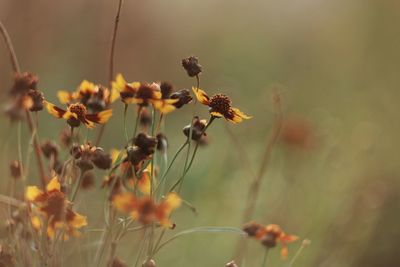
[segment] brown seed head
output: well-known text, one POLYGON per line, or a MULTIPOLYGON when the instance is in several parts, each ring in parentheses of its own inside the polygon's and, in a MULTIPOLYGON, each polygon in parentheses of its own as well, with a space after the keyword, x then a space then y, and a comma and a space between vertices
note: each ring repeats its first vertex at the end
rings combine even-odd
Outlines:
POLYGON ((109 154, 105 153, 102 149, 98 148, 92 154, 91 161, 95 164, 97 168, 106 170, 110 168, 112 163, 112 160, 109 154))
POLYGON ((37 90, 38 78, 37 76, 33 74, 28 72, 23 72, 25 73, 20 73, 16 74, 14 80, 14 84, 11 90, 11 94, 14 95, 26 94, 29 90, 30 89, 37 90))
POLYGON ((223 94, 216 94, 211 97, 209 103, 210 111, 213 112, 217 112, 225 116, 226 117, 230 117, 228 116, 232 115, 231 106, 231 101, 229 97, 223 94))
POLYGON ((157 144, 157 139, 151 136, 144 133, 139 133, 136 137, 134 141, 134 143, 137 147, 141 148, 140 149, 144 154, 149 156, 155 152, 155 148, 157 144))
POLYGON ((191 56, 182 60, 182 65, 190 77, 194 77, 198 75, 202 72, 202 67, 198 62, 198 58, 194 56, 191 56))
POLYGON ((264 226, 258 223, 254 222, 249 222, 244 225, 242 229, 245 233, 246 232, 249 237, 255 237, 258 231, 259 232, 262 228, 263 230, 264 226))
POLYGON ((38 90, 30 89, 29 88, 28 94, 28 98, 29 96, 32 100, 32 105, 29 110, 33 112, 41 111, 43 109, 44 105, 44 97, 43 93, 38 90))
MULTIPOLYGON (((192 140, 195 141, 199 141, 202 137, 206 135, 207 134, 202 132, 205 128, 207 124, 205 120, 200 120, 199 117, 196 116, 193 121, 192 134, 192 140)), ((191 125, 189 124, 183 128, 183 132, 186 137, 189 137, 190 133, 190 129, 191 125)))
POLYGON ((262 237, 261 241, 262 245, 266 246, 268 248, 272 248, 276 246, 277 244, 277 240, 278 236, 275 233, 269 232, 262 237))
POLYGON ((177 102, 173 104, 176 108, 181 108, 182 106, 191 102, 193 98, 192 97, 188 89, 182 89, 178 91, 172 94, 171 94, 170 98, 173 99, 178 99, 178 101, 177 102))
POLYGON ((21 165, 19 161, 15 160, 11 162, 9 166, 10 168, 11 177, 15 179, 17 179, 21 177, 22 175, 21 165))
POLYGON ((161 81, 160 88, 162 96, 162 99, 168 99, 170 96, 173 90, 173 85, 168 82, 164 82, 166 81, 162 82, 161 81))
POLYGON ((43 142, 41 146, 41 151, 42 149, 43 154, 46 158, 50 158, 52 157, 56 159, 58 158, 59 150, 59 148, 56 143, 50 140, 46 140, 48 141, 43 142))

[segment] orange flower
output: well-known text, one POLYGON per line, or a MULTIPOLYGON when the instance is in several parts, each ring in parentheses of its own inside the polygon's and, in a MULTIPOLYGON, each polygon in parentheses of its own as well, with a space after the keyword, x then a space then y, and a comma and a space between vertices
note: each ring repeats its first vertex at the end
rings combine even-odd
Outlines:
POLYGON ((46 102, 47 111, 52 115, 57 118, 62 118, 66 120, 68 124, 72 127, 79 127, 82 122, 86 127, 90 128, 94 127, 95 123, 102 124, 106 123, 112 115, 112 110, 110 109, 99 112, 98 113, 88 114, 85 106, 81 103, 71 104, 68 105, 67 110, 62 109, 49 102, 46 102))
POLYGON ((217 94, 210 97, 204 91, 199 88, 192 87, 192 89, 195 94, 198 101, 203 104, 209 107, 209 111, 211 115, 218 118, 223 117, 227 120, 233 123, 238 123, 245 119, 249 119, 253 117, 248 116, 238 109, 231 106, 231 101, 229 97, 223 94, 217 94))
POLYGON ((151 104, 154 108, 158 110, 162 113, 168 113, 176 109, 176 108, 173 104, 179 101, 179 99, 163 99, 159 83, 154 83, 150 84, 142 82, 143 83, 135 82, 129 83, 125 80, 121 74, 118 74, 115 81, 112 84, 112 88, 119 92, 122 100, 126 105, 132 103, 143 107, 151 104))
POLYGON ((174 224, 169 219, 171 212, 180 206, 182 201, 180 197, 175 193, 170 193, 159 203, 154 202, 154 200, 147 196, 139 198, 135 197, 134 193, 126 192, 117 195, 114 197, 113 202, 114 206, 120 211, 125 213, 129 213, 133 219, 137 220, 143 224, 149 224, 155 222, 157 222, 164 227, 169 228, 173 228, 174 224))
POLYGON ((293 235, 289 235, 284 232, 279 225, 271 224, 264 226, 255 222, 251 222, 244 225, 243 230, 247 233, 249 237, 253 237, 261 241, 262 244, 268 248, 272 248, 276 246, 279 241, 282 247, 281 254, 282 258, 286 258, 288 254, 287 244, 295 241, 299 238, 293 235))
MULTIPOLYGON (((64 238, 68 238, 68 236, 78 236, 81 234, 76 230, 87 225, 86 217, 83 216, 73 211, 70 206, 71 203, 66 199, 65 194, 61 191, 61 187, 57 177, 54 177, 48 184, 45 192, 41 191, 37 186, 28 186, 25 195, 27 201, 31 202, 39 213, 44 215, 48 221, 47 223, 47 233, 50 238, 54 238, 56 229, 65 230, 64 238)), ((41 220, 36 216, 31 217, 33 227, 40 230, 41 224, 41 220)))

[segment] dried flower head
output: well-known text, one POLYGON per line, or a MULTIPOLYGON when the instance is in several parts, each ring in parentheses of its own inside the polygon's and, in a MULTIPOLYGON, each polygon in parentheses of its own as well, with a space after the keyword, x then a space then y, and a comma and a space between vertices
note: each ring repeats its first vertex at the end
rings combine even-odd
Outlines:
POLYGON ((100 169, 109 169, 112 163, 112 159, 110 155, 104 152, 102 148, 94 146, 88 143, 81 145, 73 145, 69 153, 77 160, 76 163, 79 168, 83 171, 91 170, 95 166, 100 169))
POLYGON ((21 178, 22 174, 22 171, 20 162, 16 160, 12 161, 11 161, 9 166, 10 168, 11 177, 15 179, 17 179, 21 178))
POLYGON ((198 88, 193 88, 193 92, 194 92, 199 102, 209 107, 209 111, 212 116, 218 118, 223 117, 227 120, 233 123, 238 123, 245 119, 250 119, 252 116, 248 116, 236 108, 232 107, 230 98, 223 94, 217 94, 210 97, 202 90, 198 88))
POLYGON ((2 245, 0 245, 0 267, 12 267, 16 266, 16 260, 14 256, 11 252, 9 248, 2 245))
POLYGON ((185 105, 189 103, 193 100, 192 96, 190 95, 190 91, 187 89, 182 89, 178 91, 171 94, 170 98, 173 99, 178 99, 178 101, 177 102, 173 104, 178 109, 185 105))
MULTIPOLYGON (((207 125, 207 121, 203 119, 204 120, 200 120, 199 117, 195 116, 193 120, 192 133, 192 140, 194 141, 198 141, 205 137, 207 133, 203 132, 207 125)), ((183 132, 186 137, 189 137, 191 125, 189 124, 183 128, 183 132)))
POLYGON ((286 258, 288 254, 287 244, 295 241, 299 238, 293 235, 289 235, 284 232, 279 225, 271 224, 264 226, 254 222, 251 222, 244 225, 243 229, 249 236, 260 240, 262 245, 266 246, 268 248, 272 248, 276 246, 280 242, 282 247, 281 254, 282 258, 286 258))
POLYGON ((35 112, 40 111, 43 109, 44 105, 44 97, 43 93, 37 90, 31 89, 30 89, 27 94, 28 97, 31 98, 32 103, 30 108, 29 109, 30 111, 35 112))
MULTIPOLYGON (((65 194, 61 190, 61 186, 57 177, 54 177, 48 184, 45 192, 41 191, 37 186, 31 186, 27 187, 26 194, 26 200, 33 204, 37 209, 40 214, 44 215, 47 221, 47 233, 50 238, 54 238, 57 229, 65 229, 65 239, 69 236, 79 236, 78 229, 88 224, 85 217, 73 211, 70 206, 70 202, 66 198, 65 194)), ((40 218, 33 216, 32 221, 33 226, 37 229, 41 227, 40 218)))
POLYGON ((157 222, 164 227, 169 228, 173 228, 174 224, 169 219, 171 212, 180 206, 182 201, 180 197, 175 193, 169 193, 160 203, 156 203, 152 198, 145 196, 138 199, 134 194, 129 192, 125 192, 114 197, 113 202, 114 206, 120 211, 125 213, 129 213, 133 219, 138 221, 145 225, 153 222, 157 222))
POLYGON ((142 152, 147 155, 149 155, 154 154, 157 143, 157 139, 151 136, 144 133, 140 133, 135 137, 134 144, 134 145, 138 146, 142 152))
POLYGON ((198 59, 198 58, 194 56, 191 56, 182 60, 182 65, 185 70, 190 77, 194 77, 198 75, 202 72, 202 66, 199 64, 198 59))
POLYGON ((54 142, 50 140, 47 140, 43 142, 41 146, 41 150, 46 158, 52 158, 57 159, 58 157, 59 152, 59 148, 57 144, 54 142))
POLYGON ((15 74, 13 87, 12 88, 10 92, 12 96, 19 95, 23 95, 27 93, 30 89, 37 90, 38 78, 35 74, 29 72, 25 72, 23 73, 19 73, 15 74))
POLYGON ((171 83, 163 81, 163 82, 160 83, 160 87, 161 95, 162 99, 166 99, 170 98, 170 96, 174 89, 173 90, 173 85, 171 83))
POLYGON ((112 115, 112 110, 110 109, 102 111, 98 113, 88 114, 86 107, 80 103, 72 104, 68 105, 67 110, 64 110, 46 101, 46 108, 50 114, 57 118, 62 118, 66 120, 68 124, 72 127, 79 127, 82 122, 88 128, 94 128, 95 123, 102 124, 106 123, 112 115))

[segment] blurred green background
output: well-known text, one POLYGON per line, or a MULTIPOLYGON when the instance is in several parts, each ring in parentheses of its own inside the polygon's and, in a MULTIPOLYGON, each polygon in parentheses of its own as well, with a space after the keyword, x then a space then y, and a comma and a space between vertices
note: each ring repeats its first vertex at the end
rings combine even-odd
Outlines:
MULTIPOLYGON (((235 106, 255 117, 238 125, 226 125, 237 137, 251 159, 251 168, 257 170, 273 124, 273 106, 270 95, 275 89, 281 93, 285 124, 283 137, 275 147, 262 187, 254 219, 264 224, 278 223, 288 232, 313 241, 299 257, 294 266, 400 266, 400 258, 398 254, 400 197, 398 152, 400 148, 399 100, 400 96, 400 0, 236 0, 222 1, 204 0, 144 1, 124 0, 115 56, 115 70, 124 74, 128 80, 151 81, 168 80, 178 89, 191 87, 196 81, 187 76, 180 64, 181 59, 192 54, 198 56, 204 69, 201 79, 202 88, 211 93, 221 92, 230 95, 235 106)), ((40 86, 49 101, 57 102, 56 91, 62 89, 74 90, 83 78, 107 85, 110 39, 118 0, 55 1, 45 0, 1 0, 0 17, 11 35, 22 69, 39 74, 40 86)), ((240 227, 248 187, 252 178, 242 159, 238 145, 229 138, 222 119, 209 128, 210 145, 202 148, 185 184, 182 196, 199 210, 197 217, 184 207, 176 213, 177 231, 198 226, 225 226, 240 227)), ((231 259, 238 236, 222 234, 195 234, 178 239, 160 252, 156 259, 158 266, 222 266, 231 259)), ((2 176, 1 193, 7 193, 9 160, 16 158, 16 126, 1 116, 2 176)), ((97 187, 78 198, 78 211, 89 216, 89 228, 100 227, 102 203, 99 187, 104 173, 99 173, 97 187)), ((70 241, 66 249, 66 266, 85 266, 93 257, 93 249, 84 245, 96 240, 100 234, 92 233, 83 239, 70 241)), ((194 107, 187 107, 166 117, 171 156, 184 140, 180 129, 189 122, 194 107)), ((119 104, 107 129, 103 145, 106 149, 123 146, 122 110, 119 104)), ((2 90, 1 101, 6 102, 6 92, 12 85, 12 73, 5 47, 0 43, 0 83, 2 90)), ((53 119, 45 112, 41 112, 39 133, 41 138, 57 138, 65 122, 53 119)), ((131 235, 119 246, 117 255, 129 263, 133 262, 138 236, 131 235)), ((259 266, 264 249, 254 241, 246 258, 246 266, 259 266)), ((270 256, 268 266, 287 266, 288 262, 282 261, 277 248, 270 256)), ((206 108, 196 104, 195 111, 203 117, 208 117, 206 108)), ((290 257, 294 255, 301 241, 289 246, 290 257)), ((24 128, 24 146, 28 144, 29 135, 24 128)), ((36 183, 33 160, 31 183, 36 183)), ((95 136, 96 129, 89 136, 95 136)))

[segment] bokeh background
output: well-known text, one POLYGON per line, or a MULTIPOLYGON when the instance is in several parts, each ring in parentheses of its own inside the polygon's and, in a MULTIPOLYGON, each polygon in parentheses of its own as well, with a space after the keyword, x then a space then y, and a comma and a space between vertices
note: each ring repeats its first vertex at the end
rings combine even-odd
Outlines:
MULTIPOLYGON (((313 241, 296 260, 295 266, 399 266, 398 241, 400 237, 399 220, 399 150, 400 48, 400 2, 396 0, 220 0, 192 1, 188 0, 148 1, 125 0, 123 8, 115 55, 115 69, 131 80, 157 81, 166 80, 172 82, 177 89, 190 87, 196 82, 187 76, 180 64, 180 59, 193 54, 198 56, 204 69, 201 79, 202 88, 211 93, 222 92, 231 96, 235 105, 255 118, 235 126, 219 119, 209 130, 210 144, 202 148, 185 184, 182 196, 198 209, 197 217, 184 207, 176 213, 177 231, 199 226, 223 226, 240 227, 248 187, 252 178, 239 147, 243 147, 248 155, 252 169, 257 170, 273 125, 274 114, 271 94, 277 90, 281 95, 285 123, 281 137, 275 147, 263 183, 254 219, 262 223, 278 223, 288 232, 313 241), (230 138, 226 126, 237 137, 237 143, 230 138)), ((110 39, 118 0, 55 1, 45 0, 1 0, 0 17, 11 35, 22 69, 38 73, 41 87, 48 100, 55 102, 58 89, 74 90, 83 78, 107 85, 110 39)), ((157 258, 158 266, 222 266, 230 260, 238 237, 230 234, 202 234, 198 233, 180 238, 161 251, 157 258)), ((2 149, 1 192, 6 194, 9 177, 7 163, 16 157, 16 126, 1 116, 0 138, 2 149)), ((100 227, 102 204, 100 186, 103 173, 99 173, 96 188, 80 196, 77 203, 79 212, 89 215, 89 227, 100 227)), ((67 261, 65 266, 86 266, 93 257, 93 249, 86 245, 98 239, 99 233, 92 233, 82 240, 72 240, 66 248, 67 261)), ((167 117, 167 127, 171 156, 185 139, 180 129, 189 122, 194 108, 187 107, 167 117)), ((107 149, 123 146, 122 109, 118 106, 106 131, 103 146, 107 149)), ((1 101, 5 103, 12 80, 12 72, 4 44, 0 42, 0 83, 2 90, 1 101)), ((55 120, 44 112, 40 116, 40 137, 57 139, 64 122, 55 120)), ((119 248, 116 254, 129 263, 134 260, 137 236, 130 235, 119 248)), ((260 266, 264 248, 251 241, 245 266, 260 266)), ((286 266, 277 249, 269 255, 269 266, 286 266)), ((194 110, 203 117, 207 116, 207 109, 198 105, 194 110)), ((289 246, 290 255, 294 255, 301 242, 289 246)), ((24 148, 28 147, 29 135, 24 128, 24 148)), ((37 182, 32 161, 31 183, 37 182)), ((89 136, 95 137, 96 129, 89 136)))

